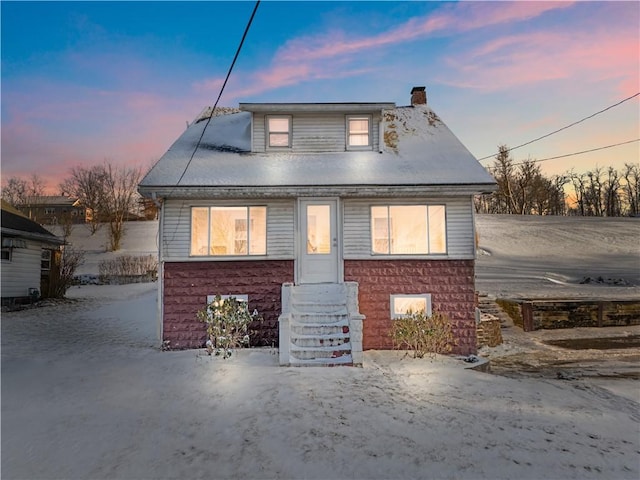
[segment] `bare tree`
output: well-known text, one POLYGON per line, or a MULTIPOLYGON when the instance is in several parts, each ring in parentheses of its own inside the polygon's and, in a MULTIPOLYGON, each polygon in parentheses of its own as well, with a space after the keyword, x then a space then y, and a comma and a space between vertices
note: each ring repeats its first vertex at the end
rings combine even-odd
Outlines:
POLYGON ((620 196, 620 177, 617 170, 610 166, 607 171, 607 175, 604 181, 603 189, 604 205, 604 215, 609 217, 620 216, 622 208, 620 196))
POLYGON ((137 186, 141 178, 141 170, 138 168, 131 168, 123 166, 115 166, 110 163, 106 162, 104 166, 105 172, 104 184, 105 188, 105 202, 103 206, 104 213, 109 223, 109 238, 110 242, 109 249, 114 252, 120 248, 121 241, 125 231, 124 226, 124 222, 130 214, 135 205, 136 201, 137 186))
POLYGON ((2 189, 2 199, 16 207, 20 207, 26 203, 27 193, 27 181, 19 177, 9 177, 6 181, 2 189))
POLYGON ((625 181, 622 188, 627 206, 627 214, 631 216, 638 216, 640 213, 639 206, 640 208, 640 166, 637 164, 629 164, 625 163, 625 168, 622 175, 625 181))
POLYGON ((494 163, 490 170, 498 185, 498 190, 494 193, 496 200, 498 213, 514 213, 515 209, 513 191, 514 173, 513 160, 510 156, 509 148, 505 145, 499 145, 499 151, 495 158, 494 163))
POLYGON ((105 165, 98 165, 90 167, 75 166, 71 170, 70 177, 64 180, 60 185, 60 190, 61 194, 73 197, 78 198, 83 206, 91 210, 91 216, 88 225, 92 235, 96 233, 100 227, 103 220, 106 198, 105 195, 106 188, 105 183, 107 174, 105 165))

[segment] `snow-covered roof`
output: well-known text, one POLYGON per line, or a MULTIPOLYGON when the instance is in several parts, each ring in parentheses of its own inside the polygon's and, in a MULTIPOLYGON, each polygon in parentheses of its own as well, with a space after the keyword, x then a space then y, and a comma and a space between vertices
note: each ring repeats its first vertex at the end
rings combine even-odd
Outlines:
POLYGON ((36 240, 55 245, 59 245, 65 243, 62 239, 56 236, 40 225, 25 216, 9 204, 2 200, 1 217, 1 228, 2 236, 26 238, 36 240))
POLYGON ((184 195, 188 188, 197 188, 201 190, 246 188, 254 190, 282 187, 370 187, 471 186, 478 190, 492 190, 495 181, 432 110, 426 104, 382 110, 383 137, 379 151, 347 151, 324 153, 268 152, 264 153, 251 153, 251 112, 246 111, 213 117, 209 123, 202 121, 190 125, 140 183, 140 192, 146 195, 161 191, 184 195), (196 151, 201 134, 202 139, 196 151))
POLYGON ((33 206, 39 205, 42 206, 76 206, 78 203, 78 199, 74 197, 64 196, 34 196, 26 198, 25 204, 33 206))

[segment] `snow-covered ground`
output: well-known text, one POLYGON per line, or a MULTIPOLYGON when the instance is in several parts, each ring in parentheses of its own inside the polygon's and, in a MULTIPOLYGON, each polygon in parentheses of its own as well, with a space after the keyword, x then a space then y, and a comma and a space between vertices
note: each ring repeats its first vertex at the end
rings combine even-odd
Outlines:
POLYGON ((476 264, 476 288, 484 293, 510 298, 563 298, 640 299, 640 218, 560 217, 521 216, 513 215, 478 215, 476 223, 479 243, 479 252, 476 264), (588 279, 589 283, 579 283, 588 279))
MULTIPOLYGON (((575 360, 573 353, 545 345, 543 341, 563 335, 562 331, 525 333, 513 326, 505 329, 505 345, 480 351, 498 365, 497 375, 469 370, 461 359, 446 357, 418 360, 403 357, 401 352, 366 351, 364 368, 286 368, 277 366, 277 355, 269 349, 242 350, 227 361, 196 351, 161 352, 156 337, 156 284, 77 286, 68 291, 69 300, 38 308, 2 314, 1 330, 2 358, 1 478, 127 479, 190 478, 303 478, 566 479, 636 479, 640 477, 640 391, 638 387, 638 349, 590 351, 590 361, 629 363, 624 380, 575 375, 570 365, 556 376, 524 370, 545 356, 575 360)), ((511 218, 488 229, 498 237, 492 244, 479 219, 480 244, 507 266, 497 228, 511 229, 511 218)), ((155 250, 155 235, 149 235, 149 224, 133 224, 123 246, 132 254, 136 228, 147 231, 142 253, 155 250)), ((599 335, 640 335, 640 328, 598 329, 599 335)), ((565 336, 590 336, 590 329, 564 331, 565 336)), ((626 261, 638 261, 635 254, 626 261)))

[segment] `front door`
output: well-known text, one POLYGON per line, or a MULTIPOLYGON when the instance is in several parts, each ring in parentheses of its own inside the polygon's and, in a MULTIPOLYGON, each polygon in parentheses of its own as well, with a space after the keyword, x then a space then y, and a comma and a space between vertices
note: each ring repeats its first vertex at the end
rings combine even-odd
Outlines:
POLYGON ((300 200, 299 251, 298 259, 299 269, 298 283, 337 283, 339 279, 338 231, 337 212, 337 199, 319 199, 317 200, 300 200))

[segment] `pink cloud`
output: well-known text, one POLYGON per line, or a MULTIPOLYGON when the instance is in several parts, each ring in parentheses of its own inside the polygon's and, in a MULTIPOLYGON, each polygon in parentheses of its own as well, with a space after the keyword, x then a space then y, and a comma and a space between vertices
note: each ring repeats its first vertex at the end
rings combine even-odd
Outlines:
MULTIPOLYGON (((530 19, 551 10, 566 8, 572 4, 568 2, 517 2, 513 3, 493 2, 462 2, 451 6, 444 6, 434 13, 423 17, 415 17, 394 28, 376 35, 365 37, 355 37, 345 32, 335 30, 327 33, 300 37, 289 41, 277 52, 269 66, 265 69, 245 75, 245 87, 230 94, 225 98, 250 95, 307 81, 328 78, 344 78, 370 72, 376 67, 355 66, 365 52, 432 36, 472 30, 507 22, 513 22, 530 19)), ((216 79, 197 83, 197 88, 205 88, 217 91, 221 82, 216 79)))
POLYGON ((196 97, 168 97, 147 92, 57 88, 50 85, 42 89, 34 89, 31 96, 3 94, 3 103, 9 113, 2 126, 2 174, 4 179, 14 176, 28 177, 34 171, 47 180, 50 193, 56 193, 58 184, 68 175, 70 167, 78 165, 91 165, 101 163, 106 159, 116 164, 137 165, 146 168, 163 154, 186 126, 186 121, 191 121, 200 107, 200 100, 196 97))
POLYGON ((313 59, 330 58, 343 55, 352 55, 365 50, 401 43, 441 33, 452 34, 500 24, 531 19, 548 11, 565 8, 572 4, 567 2, 461 2, 452 7, 444 7, 442 10, 425 17, 415 17, 393 29, 370 37, 351 38, 343 32, 333 32, 316 36, 307 36, 288 41, 276 56, 276 60, 282 62, 308 61, 313 59))
POLYGON ((440 75, 440 80, 451 85, 488 91, 492 91, 539 83, 550 80, 565 80, 580 83, 594 82, 609 79, 619 79, 620 89, 629 93, 635 83, 637 93, 640 53, 637 38, 624 31, 591 31, 529 33, 502 37, 490 41, 461 55, 447 58, 447 63, 451 68, 449 75, 440 75))

